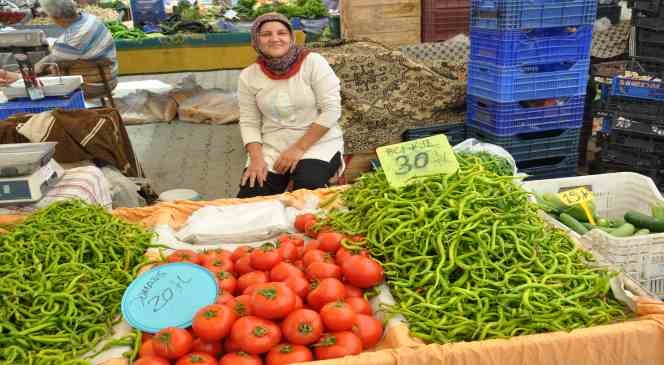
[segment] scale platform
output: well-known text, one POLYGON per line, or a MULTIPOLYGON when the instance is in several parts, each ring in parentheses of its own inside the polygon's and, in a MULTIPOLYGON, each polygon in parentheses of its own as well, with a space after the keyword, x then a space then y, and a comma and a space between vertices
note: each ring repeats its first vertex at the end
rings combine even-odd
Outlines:
POLYGON ((38 201, 48 192, 49 188, 56 184, 64 174, 64 170, 55 160, 51 159, 47 164, 41 167, 28 176, 21 176, 0 178, 0 206, 32 204, 38 201))

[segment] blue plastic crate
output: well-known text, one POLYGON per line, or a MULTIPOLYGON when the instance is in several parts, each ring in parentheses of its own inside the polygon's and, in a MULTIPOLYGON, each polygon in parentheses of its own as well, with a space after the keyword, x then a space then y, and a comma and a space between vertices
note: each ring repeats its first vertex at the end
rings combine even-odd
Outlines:
POLYGON ((85 101, 82 90, 78 90, 64 97, 47 97, 41 100, 33 101, 28 98, 15 99, 5 103, 0 103, 0 120, 3 120, 15 114, 24 113, 38 113, 59 108, 68 110, 77 109, 85 109, 85 101))
POLYGON ((589 58, 592 36, 592 25, 585 25, 577 27, 565 27, 545 28, 529 30, 516 30, 502 31, 474 28, 470 33, 470 57, 471 61, 485 62, 503 66, 513 66, 525 64, 534 64, 560 62, 585 59, 589 58))
POLYGON ((664 81, 653 81, 637 80, 622 76, 618 76, 613 79, 611 89, 611 96, 621 96, 638 98, 662 101, 664 101, 664 81))
POLYGON ((513 136, 507 137, 495 136, 489 132, 468 126, 468 136, 489 143, 501 146, 509 152, 517 162, 522 161, 541 159, 549 157, 562 156, 578 153, 578 147, 580 139, 580 128, 552 130, 543 132, 518 134, 513 136))
POLYGON ((498 30, 544 28, 566 26, 589 25, 594 23, 597 10, 597 0, 471 0, 471 27, 498 30))
POLYGON ((454 123, 452 124, 443 124, 434 126, 409 129, 402 133, 402 141, 409 141, 417 139, 424 138, 440 134, 445 134, 450 144, 454 145, 464 141, 466 138, 466 128, 465 123, 454 123))
POLYGON ((565 97, 561 98, 509 103, 500 103, 470 95, 466 98, 468 110, 467 117, 467 125, 476 128, 488 131, 497 136, 510 136, 522 133, 538 132, 558 129, 579 128, 583 125, 584 101, 584 96, 565 97), (556 103, 549 106, 548 103, 556 103))
POLYGON ((577 167, 579 158, 578 152, 567 156, 551 157, 537 160, 533 160, 521 162, 517 161, 517 167, 520 173, 525 173, 531 176, 527 180, 534 180, 554 178, 576 176, 577 167))
POLYGON ((468 67, 468 94, 503 103, 571 96, 585 95, 587 86, 588 77, 589 59, 572 62, 559 62, 548 64, 513 66, 506 67, 480 62, 471 61, 468 67))

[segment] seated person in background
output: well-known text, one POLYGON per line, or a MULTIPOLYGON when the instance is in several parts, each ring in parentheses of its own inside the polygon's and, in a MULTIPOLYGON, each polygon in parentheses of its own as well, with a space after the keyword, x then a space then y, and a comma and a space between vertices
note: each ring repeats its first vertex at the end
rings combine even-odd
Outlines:
POLYGON ((338 121, 341 115, 340 81, 326 60, 320 55, 301 48, 296 45, 292 27, 287 18, 280 14, 269 13, 255 19, 251 32, 252 43, 258 54, 257 62, 244 69, 240 75, 238 92, 240 111, 240 130, 248 157, 246 167, 242 177, 239 198, 279 194, 284 192, 292 179, 294 189, 314 189, 327 186, 328 181, 342 167, 343 137, 338 121))
MULTIPOLYGON (((92 15, 85 13, 79 13, 78 4, 73 0, 40 0, 42 10, 47 14, 56 25, 64 29, 64 33, 57 38, 51 49, 51 54, 39 61, 35 67, 36 72, 41 72, 46 63, 56 63, 61 61, 109 59, 112 63, 112 75, 115 80, 117 72, 116 48, 111 34, 103 22, 92 15)), ((17 73, 0 70, 0 86, 13 82, 21 76, 17 73)))

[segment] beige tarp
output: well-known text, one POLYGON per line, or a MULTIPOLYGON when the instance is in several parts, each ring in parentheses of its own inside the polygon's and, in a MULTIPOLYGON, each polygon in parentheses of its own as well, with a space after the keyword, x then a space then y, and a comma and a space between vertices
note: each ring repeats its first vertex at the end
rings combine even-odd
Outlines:
MULTIPOLYGON (((410 337, 404 325, 389 327, 385 337, 376 351, 345 358, 307 363, 313 365, 435 365, 576 365, 664 365, 664 303, 643 297, 635 298, 637 319, 622 323, 577 330, 568 333, 559 332, 518 337, 507 340, 497 340, 439 345, 425 345, 410 337)), ((148 227, 166 223, 175 229, 182 226, 190 214, 204 205, 217 205, 238 204, 267 198, 248 199, 226 199, 203 202, 184 201, 158 204, 151 207, 115 210, 114 214, 128 221, 143 224, 148 227)), ((297 191, 266 199, 279 199, 291 206, 297 207, 304 204, 308 191, 297 191)), ((318 190, 314 192, 321 200, 333 199, 340 188, 318 190)), ((0 224, 11 222, 21 218, 20 216, 0 216, 0 224)), ((124 359, 112 359, 103 365, 125 365, 129 363, 124 359)), ((631 288, 640 295, 639 288, 631 288)))

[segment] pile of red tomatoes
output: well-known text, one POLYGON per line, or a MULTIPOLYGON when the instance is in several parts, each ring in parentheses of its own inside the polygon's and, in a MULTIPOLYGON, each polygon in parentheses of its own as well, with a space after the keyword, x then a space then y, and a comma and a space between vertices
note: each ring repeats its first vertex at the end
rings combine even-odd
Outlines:
POLYGON ((207 268, 218 281, 219 293, 216 303, 200 309, 195 316, 190 329, 166 328, 153 335, 145 335, 137 365, 232 365, 280 365, 354 355, 375 346, 383 335, 383 323, 374 318, 370 305, 363 292, 383 282, 383 268, 362 248, 364 237, 351 237, 326 229, 315 232, 316 216, 309 214, 297 216, 294 227, 300 232, 305 232, 311 239, 305 244, 304 236, 284 234, 273 244, 265 244, 258 248, 240 246, 232 252, 221 249, 198 253, 188 250, 177 250, 168 256, 168 262, 190 262, 207 268))

